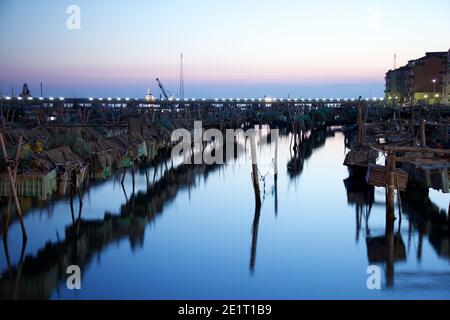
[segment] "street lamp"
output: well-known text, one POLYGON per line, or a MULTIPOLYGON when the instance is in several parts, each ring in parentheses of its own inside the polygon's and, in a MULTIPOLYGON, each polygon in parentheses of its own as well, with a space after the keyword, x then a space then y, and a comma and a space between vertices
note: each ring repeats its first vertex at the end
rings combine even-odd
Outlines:
POLYGON ((432 79, 433 85, 433 95, 435 98, 436 94, 436 87, 435 89, 436 85, 436 79, 432 79))

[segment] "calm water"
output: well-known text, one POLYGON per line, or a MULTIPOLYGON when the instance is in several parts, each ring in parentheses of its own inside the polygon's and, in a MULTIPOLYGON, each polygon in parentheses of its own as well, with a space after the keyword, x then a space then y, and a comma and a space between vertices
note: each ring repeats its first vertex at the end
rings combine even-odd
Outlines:
MULTIPOLYGON (((250 175, 251 166, 238 160, 250 156, 249 152, 241 154, 237 160, 224 165, 208 166, 173 166, 170 162, 148 172, 151 186, 147 188, 146 177, 143 171, 136 177, 136 193, 132 195, 131 176, 127 176, 124 193, 118 178, 93 186, 84 193, 81 220, 73 222, 68 200, 64 198, 31 210, 24 217, 29 239, 24 251, 24 258, 20 264, 22 247, 20 227, 16 220, 12 223, 6 247, 9 253, 9 269, 4 245, 0 250, 0 298, 90 299, 311 299, 450 298, 449 235, 440 220, 448 209, 449 196, 436 192, 430 192, 431 203, 421 207, 409 199, 403 199, 403 218, 400 225, 397 218, 393 230, 401 236, 394 236, 394 262, 386 258, 384 189, 369 190, 357 179, 349 179, 348 169, 342 165, 345 153, 343 133, 337 132, 313 134, 303 145, 300 157, 294 157, 289 150, 290 136, 281 136, 279 142, 279 173, 276 192, 274 187, 273 170, 274 144, 258 145, 259 170, 265 178, 261 183, 263 202, 260 212, 255 212, 254 197, 250 175), (82 290, 69 291, 66 286, 66 265, 78 264, 82 271, 82 290), (381 267, 382 290, 368 290, 366 269, 371 263, 381 267), (424 218, 424 211, 432 218, 424 218)), ((78 201, 75 201, 75 219, 78 214, 78 201)))

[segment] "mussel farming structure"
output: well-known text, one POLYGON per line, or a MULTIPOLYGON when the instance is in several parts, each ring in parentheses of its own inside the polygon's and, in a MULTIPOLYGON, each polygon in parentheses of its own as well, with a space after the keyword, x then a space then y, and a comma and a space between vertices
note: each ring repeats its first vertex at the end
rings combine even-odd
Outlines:
MULTIPOLYGON (((450 110, 439 107, 422 107, 400 108, 387 107, 383 100, 325 99, 226 99, 178 100, 102 99, 26 98, 14 99, 1 98, 0 102, 1 114, 0 140, 1 144, 0 184, 3 218, 3 236, 7 234, 9 221, 12 211, 22 221, 21 200, 30 198, 43 201, 55 196, 70 196, 71 202, 77 193, 81 201, 80 190, 93 181, 107 179, 119 171, 123 180, 127 171, 131 172, 134 182, 134 174, 138 164, 146 166, 154 165, 159 157, 169 154, 172 147, 171 134, 174 129, 181 128, 192 130, 194 121, 201 120, 204 128, 238 128, 264 124, 279 128, 283 127, 295 134, 292 147, 296 154, 288 165, 288 170, 294 174, 301 169, 303 156, 296 155, 307 152, 308 131, 336 125, 345 126, 347 146, 351 149, 344 163, 355 172, 363 171, 370 185, 386 187, 391 211, 393 207, 394 188, 403 191, 410 187, 426 189, 430 187, 449 192, 449 164, 448 134, 450 119, 450 110), (375 163, 381 153, 387 156, 386 167, 375 163)), ((25 238, 26 234, 25 226, 21 226, 25 238)))

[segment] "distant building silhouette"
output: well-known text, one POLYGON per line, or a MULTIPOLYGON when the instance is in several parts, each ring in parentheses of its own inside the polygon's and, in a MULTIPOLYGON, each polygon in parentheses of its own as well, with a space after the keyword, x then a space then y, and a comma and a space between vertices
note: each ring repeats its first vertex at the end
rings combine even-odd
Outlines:
POLYGON ((27 83, 24 83, 23 86, 21 94, 19 96, 23 98, 26 98, 31 97, 31 94, 27 83))

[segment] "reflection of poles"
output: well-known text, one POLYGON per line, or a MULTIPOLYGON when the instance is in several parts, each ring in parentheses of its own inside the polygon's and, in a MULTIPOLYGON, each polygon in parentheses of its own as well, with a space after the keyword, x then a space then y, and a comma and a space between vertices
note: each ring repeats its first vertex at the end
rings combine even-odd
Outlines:
POLYGON ((450 204, 449 202, 449 206, 447 214, 447 223, 448 225, 447 230, 450 235, 450 204))
POLYGON ((148 164, 148 160, 146 157, 144 161, 144 167, 146 180, 146 184, 148 187, 149 183, 149 179, 148 170, 149 166, 148 164))
POLYGON ((387 216, 386 223, 385 239, 386 247, 386 283, 387 287, 392 287, 394 282, 394 220, 390 219, 387 216))
MULTIPOLYGON (((20 281, 22 270, 24 260, 25 256, 26 242, 25 240, 22 245, 21 253, 20 258, 18 263, 18 267, 16 277, 14 281, 13 293, 12 296, 15 301, 17 298, 18 289, 20 281)), ((7 261, 7 265, 9 276, 12 276, 11 269, 11 261, 9 253, 7 238, 3 238, 3 242, 5 253, 5 254, 7 261)))
POLYGON ((75 220, 73 203, 75 191, 77 193, 79 201, 79 216, 81 213, 83 205, 82 196, 80 188, 80 184, 78 181, 77 174, 79 173, 76 169, 72 169, 70 174, 71 176, 71 182, 70 201, 70 205, 72 218, 72 222, 75 223, 75 220))
POLYGON ((419 231, 419 235, 417 251, 417 260, 419 263, 422 259, 422 255, 423 239, 423 233, 420 229, 419 231))
POLYGON ((21 253, 18 266, 18 269, 14 285, 13 298, 15 301, 17 298, 18 290, 21 276, 23 265, 25 255, 26 243, 27 242, 23 242, 21 253))
MULTIPOLYGON (((10 166, 3 136, 0 132, 0 141, 6 167, 10 182, 11 188, 11 192, 15 202, 17 215, 18 215, 22 231, 23 239, 26 240, 27 236, 22 216, 22 212, 18 198, 16 187, 17 167, 17 161, 14 167, 14 174, 10 166)), ((20 137, 19 142, 18 150, 17 154, 20 154, 22 140, 20 137)))
POLYGON ((401 217, 399 220, 397 233, 397 237, 395 247, 395 260, 397 259, 400 251, 400 244, 401 226, 401 221, 402 223, 401 217))
POLYGON ((362 210, 360 205, 358 204, 356 204, 355 214, 356 222, 356 234, 355 239, 357 243, 359 240, 359 235, 361 227, 361 222, 362 210))
POLYGON ((3 239, 3 243, 5 254, 7 266, 8 272, 11 277, 11 261, 9 253, 9 250, 7 242, 7 237, 4 236, 3 239))
POLYGON ((72 223, 75 223, 74 209, 73 204, 73 200, 74 196, 73 187, 71 187, 70 194, 70 201, 69 199, 71 213, 72 223))
POLYGON ((251 248, 250 267, 250 272, 252 273, 254 272, 256 256, 257 243, 259 224, 261 206, 256 203, 255 204, 255 210, 253 223, 252 228, 252 244, 251 248))

